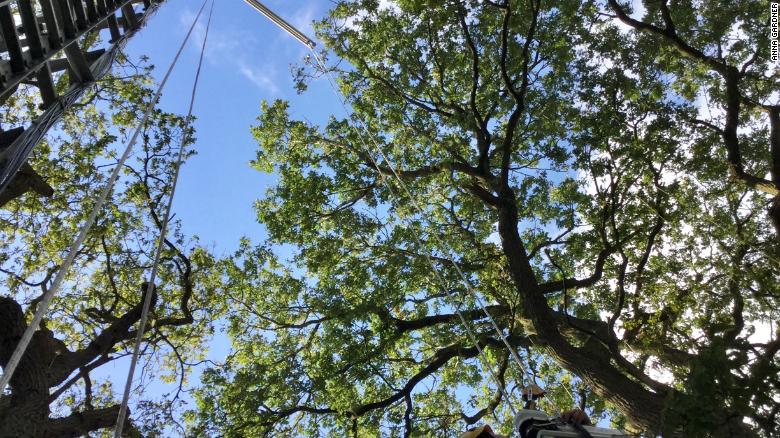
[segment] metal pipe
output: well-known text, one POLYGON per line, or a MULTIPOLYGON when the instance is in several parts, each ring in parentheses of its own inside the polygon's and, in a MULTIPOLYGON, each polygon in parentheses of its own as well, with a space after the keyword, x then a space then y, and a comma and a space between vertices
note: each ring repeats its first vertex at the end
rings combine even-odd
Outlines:
POLYGON ((315 42, 279 16, 270 9, 258 1, 256 0, 246 0, 244 1, 264 15, 275 24, 297 39, 302 43, 312 49, 316 46, 315 42))

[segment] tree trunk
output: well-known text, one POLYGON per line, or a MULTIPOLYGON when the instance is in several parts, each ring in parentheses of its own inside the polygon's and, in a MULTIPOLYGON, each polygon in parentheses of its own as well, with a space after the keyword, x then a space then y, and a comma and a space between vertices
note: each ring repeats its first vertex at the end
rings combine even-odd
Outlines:
MULTIPOLYGON (((582 347, 573 346, 562 334, 555 317, 537 283, 534 272, 517 229, 518 223, 514 195, 510 193, 502 195, 502 205, 499 210, 499 232, 504 253, 515 285, 523 299, 523 316, 531 321, 538 336, 544 343, 550 353, 560 365, 580 377, 600 395, 615 405, 636 426, 655 435, 678 436, 685 425, 665 424, 664 417, 671 396, 684 398, 684 394, 653 392, 612 363, 611 353, 603 343, 593 339, 582 347)), ((715 427, 711 436, 723 436, 743 437, 756 436, 742 421, 742 416, 719 415, 724 419, 724 424, 715 427)), ((720 406, 712 406, 713 412, 724 413, 728 411, 720 406)), ((710 403, 707 399, 700 403, 710 403)))
POLYGON ((769 211, 769 215, 772 221, 774 227, 776 231, 778 238, 780 238, 780 195, 774 197, 771 205, 769 211))
MULTIPOLYGON (((11 395, 2 397, 9 399, 2 404, 5 408, 0 414, 0 437, 43 437, 49 414, 49 391, 46 366, 54 356, 49 347, 48 331, 39 330, 35 333, 10 382, 11 395)), ((0 354, 0 366, 5 367, 11 356, 26 327, 21 307, 13 299, 1 298, 0 303, 0 354)))
MULTIPOLYGON (((113 427, 116 423, 119 405, 103 408, 75 411, 68 417, 50 418, 50 388, 63 382, 74 369, 73 364, 62 358, 78 356, 68 350, 62 341, 55 338, 50 330, 43 325, 34 335, 10 382, 11 396, 0 396, 0 438, 79 437, 100 429, 113 427)), ((5 368, 27 326, 20 305, 10 298, 0 298, 0 366, 5 368)), ((119 338, 111 335, 118 329, 126 331, 137 318, 137 308, 122 317, 128 320, 114 325, 97 339, 106 341, 104 348, 107 352, 119 338)), ((128 421, 125 430, 128 437, 138 436, 137 432, 128 421)))

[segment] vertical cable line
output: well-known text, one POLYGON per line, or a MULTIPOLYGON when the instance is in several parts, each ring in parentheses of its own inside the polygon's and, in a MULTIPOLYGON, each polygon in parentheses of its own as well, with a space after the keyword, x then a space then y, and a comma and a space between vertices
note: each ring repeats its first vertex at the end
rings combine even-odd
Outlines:
MULTIPOLYGON (((499 336, 522 373, 521 378, 522 385, 526 387, 525 380, 527 375, 529 384, 536 380, 534 374, 524 366, 523 361, 516 348, 511 345, 493 317, 488 311, 482 299, 474 287, 471 281, 455 261, 450 249, 435 232, 430 234, 439 246, 445 249, 445 259, 451 263, 466 286, 468 293, 472 295, 478 306, 484 313, 499 336)), ((416 196, 415 197, 391 160, 373 136, 368 135, 368 137, 384 163, 385 163, 401 187, 404 193, 411 201, 412 205, 424 219, 431 223, 416 196)), ((309 46, 318 64, 324 71, 332 89, 339 99, 345 112, 349 115, 346 98, 336 85, 331 73, 321 58, 315 51, 313 47, 309 46)), ((368 132, 368 123, 358 116, 357 120, 364 125, 360 131, 352 127, 363 143, 365 150, 366 142, 366 136, 363 132, 368 132)), ((481 350, 473 333, 468 326, 461 312, 456 308, 457 313, 475 346, 481 350)), ((425 252, 425 256, 442 285, 446 284, 434 264, 430 255, 425 252)), ((383 174, 376 160, 372 155, 368 154, 370 160, 384 182, 383 174)), ((564 389, 575 404, 577 400, 567 386, 563 385, 564 389)), ((397 200, 397 195, 390 186, 386 184, 392 196, 397 200)), ((422 241, 418 235, 413 233, 414 238, 422 245, 422 241)), ((538 347, 532 338, 528 337, 531 345, 538 347)), ((496 379, 497 385, 501 386, 491 367, 491 371, 496 379)), ((515 415, 517 414, 509 401, 510 408, 515 415)), ((445 288, 444 293, 451 295, 445 288)))
MULTIPOLYGON (((139 327, 137 331, 132 359, 124 389, 122 401, 116 423, 114 437, 121 438, 127 413, 130 393, 132 386, 134 375, 140 356, 141 345, 148 320, 148 316, 155 287, 154 283, 157 275, 163 249, 165 245, 168 226, 171 219, 172 206, 176 191, 181 168, 184 160, 186 145, 190 137, 194 105, 200 78, 203 61, 214 9, 215 0, 212 0, 204 37, 191 93, 188 111, 185 121, 184 131, 182 136, 172 179, 170 185, 170 194, 167 201, 156 248, 151 272, 147 284, 139 327)), ((198 20, 197 16, 192 28, 198 20)), ((151 204, 149 208, 155 208, 151 204)))
POLYGON ((207 0, 205 0, 168 69, 155 94, 149 103, 142 118, 114 169, 106 185, 102 190, 86 221, 82 225, 77 237, 72 243, 66 256, 50 288, 44 295, 37 307, 33 319, 19 341, 0 379, 0 394, 4 391, 11 379, 35 332, 38 328, 42 320, 47 313, 51 303, 65 278, 79 250, 113 188, 126 161, 129 157, 142 130, 160 98, 164 87, 168 80, 200 16, 206 5, 207 0))
MULTIPOLYGON (((445 245, 437 234, 431 232, 431 235, 439 246, 445 249, 445 258, 449 260, 466 286, 468 291, 489 320, 494 329, 510 352, 514 360, 523 373, 530 377, 531 373, 526 370, 516 349, 512 347, 492 316, 487 310, 485 305, 471 282, 454 259, 448 245, 445 245)), ((416 196, 412 194, 410 190, 393 163, 373 137, 364 135, 364 132, 354 129, 366 147, 366 136, 370 139, 382 160, 388 167, 393 175, 398 181, 404 193, 411 201, 413 206, 425 220, 431 223, 416 196)), ((330 71, 312 46, 308 46, 317 62, 324 71, 332 89, 339 99, 342 106, 346 113, 350 114, 345 96, 340 92, 330 71)), ((378 173, 383 175, 378 162, 369 154, 371 160, 378 173)), ((363 124, 362 131, 368 131, 367 123, 358 116, 357 120, 363 124)), ((427 252, 426 257, 432 262, 427 252)), ((419 240, 419 235, 414 237, 419 240)))

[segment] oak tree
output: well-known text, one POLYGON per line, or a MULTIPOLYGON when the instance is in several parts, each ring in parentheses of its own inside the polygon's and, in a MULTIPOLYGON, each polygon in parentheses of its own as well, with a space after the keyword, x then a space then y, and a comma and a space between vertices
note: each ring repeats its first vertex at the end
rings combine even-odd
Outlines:
MULTIPOLYGON (((551 412, 581 403, 594 417, 607 419, 624 429, 668 436, 777 436, 780 402, 778 315, 780 144, 779 68, 769 60, 768 7, 765 1, 704 2, 685 0, 634 2, 634 9, 623 1, 483 0, 340 0, 317 29, 332 53, 348 62, 328 65, 355 114, 320 126, 291 117, 287 102, 264 103, 254 134, 260 146, 254 166, 279 180, 257 204, 258 219, 268 228, 269 241, 255 245, 246 240, 224 269, 233 355, 204 375, 193 433, 225 436, 452 436, 475 422, 490 421, 510 430, 509 402, 489 373, 492 368, 516 406, 522 386, 534 380, 549 391, 541 406, 551 412), (474 298, 479 296, 524 366, 520 369, 474 298), (464 328, 456 308, 476 335, 482 356, 464 328), (473 294, 458 271, 473 285, 473 294)), ((312 68, 301 71, 301 80, 324 72, 312 68)))

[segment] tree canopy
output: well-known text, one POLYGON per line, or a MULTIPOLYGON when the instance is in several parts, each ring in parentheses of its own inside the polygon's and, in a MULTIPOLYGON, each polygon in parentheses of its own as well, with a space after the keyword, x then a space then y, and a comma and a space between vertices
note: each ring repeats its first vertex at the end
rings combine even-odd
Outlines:
MULTIPOLYGON (((327 61, 297 70, 298 89, 304 93, 310 80, 333 74, 352 112, 319 125, 293 118, 287 101, 263 102, 253 133, 259 145, 253 166, 278 178, 256 204, 258 220, 268 229, 268 239, 247 236, 234 253, 220 259, 173 224, 156 287, 151 326, 144 340, 145 378, 175 383, 171 394, 136 398, 127 428, 127 436, 455 436, 474 423, 489 422, 507 432, 526 385, 536 383, 547 391, 539 406, 551 413, 579 405, 593 418, 647 436, 771 437, 780 435, 780 281, 780 70, 770 62, 766 1, 622 0, 338 0, 317 27, 327 61), (223 322, 233 348, 223 363, 208 365, 195 392, 196 407, 185 406, 188 371, 204 361, 207 342, 223 322)), ((130 354, 149 264, 179 140, 194 141, 180 116, 157 109, 144 130, 141 147, 92 230, 50 315, 35 337, 6 394, 0 394, 0 436, 104 436, 116 421, 117 392, 100 368, 130 354)), ((151 97, 149 68, 122 57, 117 68, 91 91, 34 152, 30 163, 49 187, 27 185, 0 201, 0 367, 5 365, 116 158, 116 152, 151 97)), ((35 116, 39 102, 22 87, 0 110, 0 122, 17 127, 35 116)), ((56 86, 67 87, 67 72, 56 86)))
MULTIPOLYGON (((213 367, 204 375, 192 432, 206 436, 452 436, 475 422, 490 421, 510 430, 509 402, 490 375, 492 368, 516 405, 522 387, 533 379, 549 392, 541 406, 551 412, 577 405, 625 430, 670 436, 777 436, 780 407, 778 312, 778 234, 780 230, 780 119, 778 66, 770 63, 766 1, 647 1, 635 10, 621 1, 484 0, 340 0, 318 27, 319 36, 343 63, 328 66, 355 113, 320 126, 291 118, 286 101, 265 102, 253 132, 258 142, 256 169, 278 174, 278 182, 257 203, 258 220, 267 227, 270 239, 258 245, 246 240, 222 271, 233 352, 223 366, 213 367), (512 347, 519 351, 525 371, 518 367, 457 271, 463 272, 512 347), (476 334, 482 357, 458 316, 456 308, 476 334)), ((311 68, 299 71, 301 84, 324 71, 311 68)))

